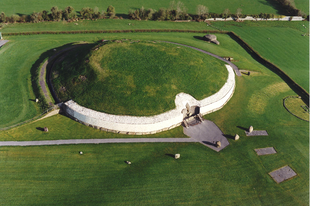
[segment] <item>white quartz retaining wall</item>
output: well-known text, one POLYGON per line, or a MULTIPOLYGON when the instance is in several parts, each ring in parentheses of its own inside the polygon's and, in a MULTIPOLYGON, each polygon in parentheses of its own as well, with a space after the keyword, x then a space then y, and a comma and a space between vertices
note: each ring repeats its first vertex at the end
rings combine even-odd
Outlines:
POLYGON ((175 100, 176 108, 167 112, 153 116, 141 116, 143 117, 136 116, 114 115, 95 111, 84 107, 71 100, 63 104, 64 111, 75 120, 92 127, 106 131, 124 134, 140 135, 145 134, 152 134, 168 130, 180 125, 183 120, 183 115, 182 110, 187 108, 186 107, 187 102, 191 106, 196 106, 200 107, 200 112, 202 115, 213 112, 222 108, 229 100, 233 94, 235 86, 235 75, 231 66, 225 65, 228 71, 228 77, 226 82, 222 88, 216 93, 200 101, 197 100, 189 94, 181 93, 177 94, 175 100))

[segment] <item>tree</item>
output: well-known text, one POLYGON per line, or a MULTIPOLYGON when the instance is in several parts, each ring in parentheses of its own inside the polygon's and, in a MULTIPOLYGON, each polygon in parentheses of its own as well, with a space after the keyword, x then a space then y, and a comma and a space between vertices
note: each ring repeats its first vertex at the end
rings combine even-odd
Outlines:
POLYGON ((43 13, 41 14, 44 21, 46 21, 50 20, 49 16, 48 11, 44 10, 40 13, 43 13))
POLYGON ((3 11, 0 15, 0 22, 6 22, 6 16, 4 12, 3 11))
POLYGON ((94 18, 97 19, 101 16, 100 15, 99 8, 97 7, 95 7, 93 11, 94 11, 94 18))
POLYGON ((204 19, 208 18, 208 16, 209 12, 208 7, 207 7, 203 5, 198 5, 196 9, 196 13, 197 13, 199 19, 204 19))
POLYGON ((86 19, 90 19, 93 18, 94 13, 93 9, 88 7, 84 7, 80 12, 80 13, 82 17, 82 18, 86 19))
POLYGON ((238 19, 240 19, 238 18, 242 15, 241 11, 242 13, 242 9, 240 8, 238 8, 236 12, 236 15, 238 19))
POLYGON ((115 15, 116 14, 115 9, 111 4, 109 7, 108 5, 107 11, 107 15, 111 18, 113 18, 115 15))
POLYGON ((52 20, 57 20, 57 17, 58 7, 56 6, 51 8, 51 12, 52 20))
POLYGON ((73 14, 72 16, 73 12, 74 14, 74 8, 70 6, 66 7, 63 13, 64 18, 67 20, 72 19, 73 14))
POLYGON ((226 19, 230 17, 230 10, 228 8, 224 10, 222 14, 222 17, 226 19))

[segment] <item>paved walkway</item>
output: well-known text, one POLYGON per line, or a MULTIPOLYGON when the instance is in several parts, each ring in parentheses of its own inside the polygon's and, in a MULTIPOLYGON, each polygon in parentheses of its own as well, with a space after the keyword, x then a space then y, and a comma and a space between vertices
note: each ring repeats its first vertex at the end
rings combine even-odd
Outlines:
POLYGON ((0 146, 38 146, 57 145, 80 144, 93 144, 116 143, 181 143, 198 142, 218 152, 228 146, 229 144, 228 140, 224 137, 221 131, 212 121, 205 120, 200 124, 193 126, 188 127, 190 128, 184 128, 184 133, 191 138, 141 138, 109 139, 80 139, 58 140, 53 140, 31 141, 0 141, 0 146), (219 149, 215 145, 215 141, 221 141, 222 145, 219 149))
POLYGON ((7 40, 0 40, 0 48, 9 41, 7 40))
POLYGON ((45 83, 45 81, 47 78, 48 84, 50 80, 50 77, 46 78, 46 71, 47 73, 46 69, 47 65, 51 62, 59 55, 63 53, 79 46, 80 45, 73 45, 75 46, 71 46, 60 51, 55 54, 47 60, 44 63, 40 69, 39 76, 39 83, 45 98, 49 106, 54 106, 53 101, 48 94, 48 89, 45 83))
POLYGON ((0 146, 32 146, 53 145, 57 145, 76 144, 92 144, 113 143, 157 143, 155 142, 161 143, 168 142, 166 143, 185 142, 198 142, 198 141, 192 138, 130 138, 126 139, 81 139, 59 140, 54 140, 32 141, 0 141, 0 146))
POLYGON ((159 41, 162 42, 169 43, 178 45, 194 49, 201 52, 214 57, 222 61, 223 61, 228 64, 234 69, 237 76, 241 76, 241 72, 239 71, 238 67, 231 62, 219 56, 214 54, 195 47, 190 46, 178 43, 171 42, 167 41, 159 41))
POLYGON ((229 145, 229 143, 227 139, 223 134, 222 132, 213 121, 205 120, 204 121, 197 125, 188 127, 183 129, 184 133, 185 134, 198 141, 208 147, 218 152, 223 149, 229 145), (217 140, 221 142, 221 147, 217 148, 216 144, 217 140))

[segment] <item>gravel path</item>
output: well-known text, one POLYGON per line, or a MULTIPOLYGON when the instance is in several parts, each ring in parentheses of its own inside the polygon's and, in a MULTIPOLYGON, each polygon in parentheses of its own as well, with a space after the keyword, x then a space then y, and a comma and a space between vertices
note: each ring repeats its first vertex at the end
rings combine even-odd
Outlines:
POLYGON ((48 89, 45 83, 45 79, 47 79, 49 81, 50 78, 46 78, 46 68, 48 64, 49 63, 53 61, 57 56, 76 47, 80 45, 75 45, 64 49, 56 53, 51 57, 47 60, 46 60, 40 69, 39 76, 39 83, 45 98, 49 106, 54 106, 53 101, 48 94, 48 89))

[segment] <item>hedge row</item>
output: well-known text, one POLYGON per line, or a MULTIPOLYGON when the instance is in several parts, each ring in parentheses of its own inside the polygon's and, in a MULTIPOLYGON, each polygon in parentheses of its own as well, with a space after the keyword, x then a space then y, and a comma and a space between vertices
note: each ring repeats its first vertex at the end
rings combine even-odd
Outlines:
POLYGON ((297 93, 308 106, 309 106, 309 93, 305 90, 298 84, 292 79, 282 70, 277 66, 269 61, 265 59, 258 53, 240 37, 236 34, 233 32, 229 32, 228 34, 250 54, 254 59, 268 68, 283 79, 290 87, 291 89, 297 93))
POLYGON ((218 31, 200 30, 202 31, 196 30, 188 30, 170 29, 139 29, 135 30, 95 30, 75 31, 46 31, 26 32, 15 32, 3 33, 2 32, 3 36, 7 36, 26 35, 47 34, 77 34, 96 33, 122 33, 149 32, 177 32, 196 33, 217 33, 226 34, 229 32, 225 31, 218 31))

